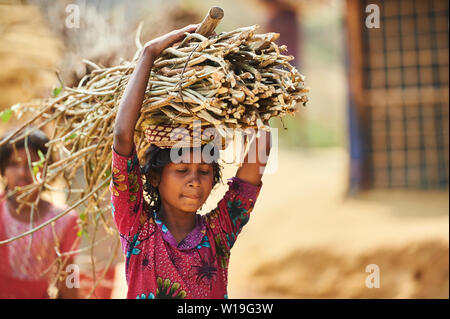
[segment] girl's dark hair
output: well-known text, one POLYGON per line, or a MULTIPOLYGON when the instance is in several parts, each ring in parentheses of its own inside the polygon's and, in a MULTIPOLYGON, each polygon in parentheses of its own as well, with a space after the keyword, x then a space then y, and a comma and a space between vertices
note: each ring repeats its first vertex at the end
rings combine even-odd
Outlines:
MULTIPOLYGON (((179 157, 182 153, 182 148, 167 149, 163 149, 151 144, 145 152, 144 158, 146 163, 140 168, 145 180, 144 185, 144 192, 145 194, 144 199, 145 211, 149 213, 158 212, 161 206, 161 201, 158 188, 153 186, 151 183, 152 179, 161 177, 163 167, 167 164, 172 162, 170 155, 172 149, 172 154, 177 154, 179 157)), ((222 182, 221 166, 218 162, 219 156, 219 151, 217 147, 212 148, 213 154, 210 153, 212 160, 211 164, 213 167, 213 188, 217 183, 222 182)), ((206 145, 202 145, 200 149, 203 153, 203 150, 206 145)), ((190 147, 190 150, 199 149, 190 147)))
MULTIPOLYGON (((20 140, 15 143, 15 149, 25 148, 26 143, 25 139, 27 139, 28 148, 34 149, 37 152, 39 149, 45 157, 48 150, 48 147, 44 145, 49 142, 49 140, 45 133, 38 129, 34 130, 28 137, 20 140)), ((0 174, 4 175, 3 174, 8 164, 9 159, 13 151, 13 145, 9 144, 9 141, 0 146, 0 174)), ((4 140, 11 132, 7 132, 0 140, 4 140)))

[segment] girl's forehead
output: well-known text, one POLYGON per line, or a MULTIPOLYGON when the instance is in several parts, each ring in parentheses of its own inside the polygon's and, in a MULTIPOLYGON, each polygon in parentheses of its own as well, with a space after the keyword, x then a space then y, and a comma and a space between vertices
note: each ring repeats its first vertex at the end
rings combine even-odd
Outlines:
POLYGON ((170 157, 171 163, 176 164, 212 164, 218 159, 215 155, 216 150, 212 151, 211 152, 205 149, 203 150, 197 149, 191 150, 193 149, 172 149, 170 153, 170 157))
POLYGON ((172 162, 168 163, 168 165, 175 166, 179 166, 181 165, 186 166, 186 165, 194 167, 197 166, 211 166, 214 164, 212 163, 208 163, 203 161, 199 162, 185 161, 182 161, 178 162, 172 162))

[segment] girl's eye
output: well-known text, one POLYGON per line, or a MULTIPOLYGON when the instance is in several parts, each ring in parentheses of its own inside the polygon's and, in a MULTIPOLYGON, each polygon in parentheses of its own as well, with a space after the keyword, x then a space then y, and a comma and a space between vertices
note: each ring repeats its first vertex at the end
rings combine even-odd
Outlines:
POLYGON ((13 167, 17 167, 21 164, 19 162, 15 161, 11 162, 9 162, 7 166, 13 167))
POLYGON ((208 175, 209 173, 209 171, 201 171, 199 172, 203 175, 208 175))
POLYGON ((175 170, 180 173, 184 173, 187 172, 187 169, 177 169, 179 170, 175 170))

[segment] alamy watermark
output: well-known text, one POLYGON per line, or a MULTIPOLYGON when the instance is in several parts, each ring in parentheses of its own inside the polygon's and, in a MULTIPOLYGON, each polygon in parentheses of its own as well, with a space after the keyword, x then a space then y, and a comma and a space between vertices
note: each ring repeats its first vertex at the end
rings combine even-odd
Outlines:
POLYGON ((370 4, 366 6, 365 11, 367 13, 369 13, 366 18, 365 20, 365 24, 367 28, 371 29, 372 28, 380 28, 380 9, 378 5, 374 4, 370 4))
POLYGON ((366 266, 365 271, 369 273, 371 273, 366 277, 365 284, 368 289, 369 288, 380 288, 380 269, 378 265, 374 264, 370 264, 366 266))
POLYGON ((65 280, 65 283, 66 287, 71 289, 74 288, 80 288, 80 270, 78 265, 74 264, 71 264, 67 265, 65 270, 67 274, 67 276, 65 280))
POLYGON ((76 29, 80 28, 80 7, 76 4, 68 4, 65 9, 65 11, 67 14, 65 21, 65 26, 70 29, 76 29))
POLYGON ((171 131, 168 135, 169 139, 173 145, 170 152, 170 158, 173 163, 211 163, 217 159, 221 149, 223 152, 222 161, 227 164, 257 163, 261 164, 260 170, 266 174, 274 173, 278 167, 278 129, 267 126, 263 126, 259 128, 222 128, 208 127, 203 130, 201 128, 201 121, 194 121, 191 129, 179 127, 171 131), (197 148, 201 145, 204 145, 200 151, 192 151, 192 148, 197 148), (270 154, 267 153, 270 147, 270 154))

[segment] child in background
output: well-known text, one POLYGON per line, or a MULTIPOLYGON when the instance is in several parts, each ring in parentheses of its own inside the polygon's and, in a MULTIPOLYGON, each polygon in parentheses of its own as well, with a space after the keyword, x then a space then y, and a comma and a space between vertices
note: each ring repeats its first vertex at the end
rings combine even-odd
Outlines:
MULTIPOLYGON (((58 245, 60 254, 77 249, 77 213, 73 211, 55 221, 54 228, 49 225, 33 233, 32 238, 30 235, 0 246, 0 299, 44 299, 50 297, 48 291, 52 273, 52 267, 57 256, 54 246, 58 245)), ((0 173, 5 181, 5 193, 0 195, 0 241, 7 240, 30 230, 30 221, 33 228, 63 212, 64 208, 56 207, 49 202, 41 199, 32 216, 30 206, 25 206, 17 213, 20 204, 17 199, 21 192, 11 193, 17 187, 21 187, 34 183, 27 158, 25 141, 21 140, 15 144, 16 152, 10 144, 6 143, 0 147, 0 173)), ((42 131, 38 130, 28 136, 28 148, 31 162, 39 161, 38 151, 45 155, 48 149, 45 145, 49 140, 42 131)), ((67 288, 63 279, 58 287, 58 298, 78 298, 77 288, 67 288)), ((38 195, 36 191, 28 197, 29 202, 34 202, 38 195)), ((66 264, 73 264, 74 255, 71 255, 66 264)))
MULTIPOLYGON (((139 115, 153 62, 164 49, 183 39, 186 32, 194 32, 199 25, 192 25, 174 31, 145 44, 144 48, 120 102, 114 129, 112 179, 110 187, 112 199, 112 210, 115 222, 119 231, 126 260, 126 277, 128 285, 127 298, 227 298, 227 285, 230 250, 242 228, 246 224, 262 186, 262 173, 264 166, 257 154, 255 163, 250 163, 247 155, 235 176, 228 181, 229 189, 216 208, 206 215, 197 214, 198 210, 207 199, 212 189, 221 178, 220 168, 217 162, 217 151, 214 162, 193 163, 194 152, 202 152, 203 147, 190 148, 190 152, 182 152, 182 162, 174 161, 170 156, 170 149, 161 149, 153 145, 146 150, 144 167, 140 168, 134 143, 134 131, 139 115), (145 177, 145 187, 141 180, 145 177)), ((270 132, 261 134, 266 154, 270 151, 270 132)), ((249 145, 249 151, 258 153, 258 138, 249 145)))

